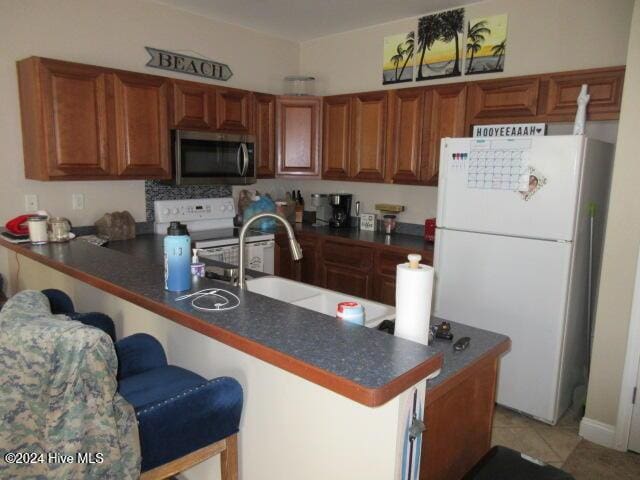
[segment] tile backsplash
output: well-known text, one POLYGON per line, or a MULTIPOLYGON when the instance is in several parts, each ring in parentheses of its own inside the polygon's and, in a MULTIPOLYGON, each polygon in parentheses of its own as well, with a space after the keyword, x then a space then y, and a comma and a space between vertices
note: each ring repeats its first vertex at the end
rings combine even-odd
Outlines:
POLYGON ((164 184, 157 180, 145 180, 145 189, 146 219, 150 222, 154 220, 154 200, 168 200, 187 199, 228 197, 232 196, 232 190, 230 186, 226 185, 203 185, 177 186, 164 184))

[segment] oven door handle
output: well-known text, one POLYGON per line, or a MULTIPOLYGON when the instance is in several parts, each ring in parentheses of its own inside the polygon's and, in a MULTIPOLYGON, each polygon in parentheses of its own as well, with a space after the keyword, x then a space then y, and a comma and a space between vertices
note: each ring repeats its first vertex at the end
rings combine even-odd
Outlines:
POLYGON ((243 164, 240 174, 242 177, 246 176, 247 171, 249 164, 249 158, 248 149, 246 143, 244 143, 244 142, 240 144, 240 149, 242 152, 242 160, 243 158, 242 166, 243 164))

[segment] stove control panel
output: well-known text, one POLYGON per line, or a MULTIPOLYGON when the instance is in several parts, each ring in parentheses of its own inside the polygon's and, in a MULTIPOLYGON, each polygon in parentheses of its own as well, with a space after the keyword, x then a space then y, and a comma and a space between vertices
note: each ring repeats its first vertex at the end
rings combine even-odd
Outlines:
POLYGON ((233 198, 227 197, 223 198, 192 199, 186 200, 158 200, 154 202, 155 220, 156 223, 167 223, 173 221, 187 222, 199 220, 208 220, 233 219, 236 213, 235 206, 233 198))

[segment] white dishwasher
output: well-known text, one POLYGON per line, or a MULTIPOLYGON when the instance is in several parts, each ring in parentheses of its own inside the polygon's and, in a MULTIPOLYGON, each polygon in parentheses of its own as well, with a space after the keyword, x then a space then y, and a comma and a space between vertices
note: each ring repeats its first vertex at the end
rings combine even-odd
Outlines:
MULTIPOLYGON (((264 241, 247 241, 245 246, 246 250, 247 268, 256 271, 272 274, 274 273, 274 240, 266 240, 264 241)), ((236 243, 234 244, 203 248, 198 248, 198 257, 221 262, 232 265, 237 266, 239 262, 239 246, 236 238, 236 243)))

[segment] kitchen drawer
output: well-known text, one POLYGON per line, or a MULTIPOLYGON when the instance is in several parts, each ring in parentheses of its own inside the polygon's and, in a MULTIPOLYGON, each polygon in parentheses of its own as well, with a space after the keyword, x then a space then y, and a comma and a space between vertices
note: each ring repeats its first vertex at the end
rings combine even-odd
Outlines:
POLYGON ((322 248, 322 257, 324 262, 336 264, 367 271, 371 269, 373 265, 373 258, 374 250, 373 248, 355 245, 349 243, 330 240, 326 240, 322 248))
POLYGON ((394 276, 396 275, 396 268, 398 264, 405 263, 407 262, 407 253, 380 249, 377 253, 376 271, 380 274, 394 276))

